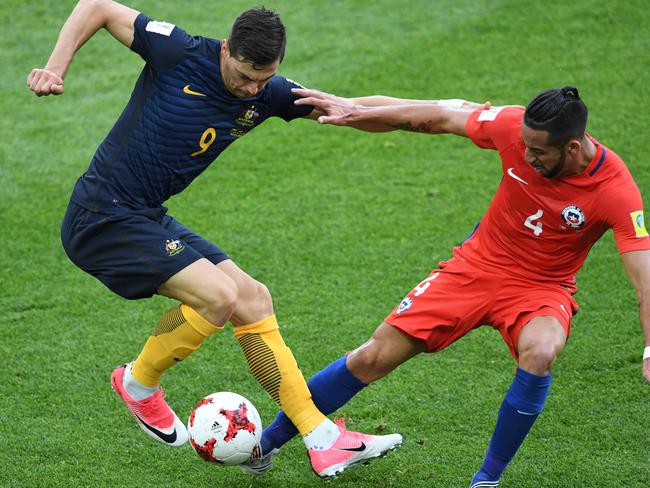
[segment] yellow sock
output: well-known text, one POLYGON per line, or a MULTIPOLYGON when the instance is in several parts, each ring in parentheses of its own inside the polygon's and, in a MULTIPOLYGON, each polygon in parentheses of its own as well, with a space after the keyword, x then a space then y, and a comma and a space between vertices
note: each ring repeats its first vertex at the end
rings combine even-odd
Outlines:
POLYGON ((272 397, 289 418, 303 436, 310 432, 327 418, 315 407, 306 383, 290 349, 285 345, 274 314, 256 323, 243 326, 234 327, 234 333, 242 348, 253 375, 260 384, 272 397))
POLYGON ((220 331, 224 327, 217 327, 206 320, 193 309, 184 303, 170 310, 161 318, 153 332, 146 342, 141 352, 132 365, 132 373, 134 378, 144 386, 153 387, 158 385, 162 374, 165 370, 184 359, 199 348, 204 339, 220 331))

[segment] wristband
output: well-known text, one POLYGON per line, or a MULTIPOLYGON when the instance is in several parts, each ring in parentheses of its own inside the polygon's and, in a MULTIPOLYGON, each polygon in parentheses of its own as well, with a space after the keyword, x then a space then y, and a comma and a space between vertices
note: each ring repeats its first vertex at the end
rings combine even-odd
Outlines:
POLYGON ((462 107, 465 102, 465 100, 459 99, 441 99, 443 100, 438 100, 438 105, 442 107, 455 108, 462 108, 462 107))
POLYGON ((646 346, 644 350, 643 356, 643 360, 650 358, 650 346, 646 346))

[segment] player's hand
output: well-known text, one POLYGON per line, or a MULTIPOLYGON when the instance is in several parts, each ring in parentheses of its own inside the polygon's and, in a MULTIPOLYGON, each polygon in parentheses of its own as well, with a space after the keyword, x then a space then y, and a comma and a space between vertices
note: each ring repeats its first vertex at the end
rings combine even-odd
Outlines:
POLYGON ((27 84, 32 91, 38 96, 57 95, 61 95, 64 89, 63 80, 60 76, 52 71, 45 69, 38 69, 34 68, 28 76, 27 80, 27 84))
POLYGON ((650 358, 648 358, 643 361, 643 374, 645 378, 649 383, 650 381, 650 358))
POLYGON ((322 124, 347 125, 351 120, 355 110, 356 106, 352 101, 327 93, 312 89, 293 88, 291 92, 303 98, 297 99, 294 103, 297 105, 311 105, 324 114, 318 117, 318 122, 322 124))

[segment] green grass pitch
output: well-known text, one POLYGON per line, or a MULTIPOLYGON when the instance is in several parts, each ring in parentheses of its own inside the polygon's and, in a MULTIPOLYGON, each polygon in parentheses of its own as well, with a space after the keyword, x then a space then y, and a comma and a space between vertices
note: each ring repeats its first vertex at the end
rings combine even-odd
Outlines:
MULTIPOLYGON (((323 487, 310 468, 302 444, 296 440, 286 446, 272 471, 260 479, 202 462, 189 448, 169 449, 143 436, 109 387, 111 368, 134 357, 170 301, 160 298, 132 303, 115 296, 68 261, 59 242, 59 226, 72 187, 125 104, 143 62, 102 31, 81 50, 68 73, 63 97, 36 98, 24 85, 30 68, 44 66, 73 2, 2 1, 1 8, 0 82, 0 225, 3 243, 0 261, 0 487, 323 487)), ((301 121, 286 124, 279 119, 268 122, 227 151, 190 188, 167 203, 173 216, 224 248, 241 267, 270 287, 285 339, 292 348, 306 377, 367 339, 391 308, 469 233, 486 208, 500 178, 498 155, 459 138, 405 133, 375 135, 301 121)), ((649 205, 650 10, 647 1, 479 0, 270 0, 265 4, 280 11, 288 30, 288 49, 280 73, 305 85, 347 96, 380 94, 417 98, 459 98, 503 104, 524 104, 543 88, 576 84, 590 110, 589 132, 624 157, 649 205)), ((572 337, 554 369, 555 380, 544 413, 503 478, 503 487, 642 487, 650 481, 650 387, 640 375, 642 342, 634 293, 624 273, 610 232, 594 248, 578 278, 581 311, 574 321, 572 337)), ((484 327, 440 354, 418 357, 359 395, 342 410, 351 428, 375 433, 400 431, 405 444, 383 460, 345 472, 328 487, 465 487, 484 454, 500 403, 516 368, 498 334, 484 327)), ((164 377, 168 400, 185 417, 198 399, 216 390, 233 390, 251 398, 268 424, 276 407, 252 379, 229 327, 164 377)), ((237 13, 260 2, 134 0, 129 4, 157 19, 173 22, 196 34, 225 37, 237 13)))

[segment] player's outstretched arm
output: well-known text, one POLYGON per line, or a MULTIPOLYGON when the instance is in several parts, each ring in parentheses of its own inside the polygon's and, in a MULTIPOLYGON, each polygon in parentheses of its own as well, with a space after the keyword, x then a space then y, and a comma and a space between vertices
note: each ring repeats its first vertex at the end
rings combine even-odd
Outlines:
POLYGON ((129 48, 133 41, 134 33, 134 22, 139 12, 123 5, 109 0, 80 0, 77 4, 62 28, 58 40, 44 69, 33 69, 28 76, 27 85, 37 96, 58 95, 63 93, 63 81, 75 54, 100 28, 104 27, 117 39, 129 48))
MULTIPOLYGON (((650 345, 650 250, 643 250, 627 252, 621 255, 624 267, 629 278, 636 290, 639 307, 640 320, 644 334, 644 343, 646 350, 650 345)), ((650 357, 643 358, 643 374, 646 380, 650 383, 650 357)))
POLYGON ((412 105, 421 104, 428 105, 433 104, 455 108, 468 108, 473 110, 486 107, 486 103, 480 103, 472 102, 460 99, 434 100, 428 100, 406 99, 392 97, 381 95, 372 95, 374 96, 357 97, 348 99, 356 104, 368 107, 407 105, 412 105))
POLYGON ((404 130, 434 134, 451 133, 467 137, 465 125, 470 114, 475 110, 486 105, 461 100, 445 101, 406 100, 380 96, 347 99, 316 90, 306 89, 293 89, 294 93, 302 97, 294 102, 299 105, 313 105, 316 111, 321 113, 317 120, 321 123, 353 127, 364 131, 379 132, 398 130, 404 130), (368 103, 369 106, 358 102, 368 103))

